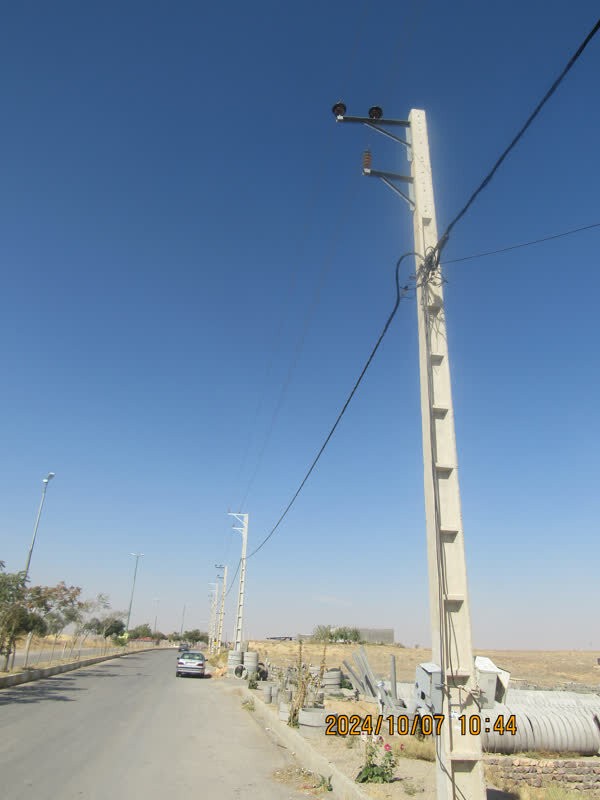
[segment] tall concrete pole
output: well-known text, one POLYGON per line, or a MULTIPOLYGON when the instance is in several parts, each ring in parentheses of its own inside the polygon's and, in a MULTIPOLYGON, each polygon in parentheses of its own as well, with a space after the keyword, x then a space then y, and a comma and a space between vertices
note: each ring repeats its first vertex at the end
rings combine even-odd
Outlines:
POLYGON ((217 641, 217 652, 220 653, 222 646, 222 638, 224 615, 224 610, 227 580, 227 564, 224 568, 222 589, 221 598, 221 603, 218 626, 217 641))
MULTIPOLYGON (((423 260, 417 259, 417 291, 425 497, 432 645, 432 661, 441 668, 443 707, 436 712, 443 714, 442 734, 436 738, 438 800, 486 800, 480 737, 470 735, 468 719, 479 712, 472 695, 476 688, 458 472, 441 270, 435 270, 425 282, 421 270, 423 260), (465 734, 458 718, 464 715, 467 719, 465 734)), ((438 240, 425 111, 413 109, 409 116, 412 152, 411 172, 415 194, 414 231, 415 251, 425 256, 438 240)))
POLYGON ((234 527, 234 529, 242 533, 242 549, 240 565, 240 573, 238 599, 235 628, 234 629, 234 645, 233 649, 236 651, 241 651, 242 641, 243 613, 245 590, 246 558, 247 550, 248 514, 242 514, 230 513, 230 515, 235 517, 242 525, 242 527, 234 527))
POLYGON ((210 585, 214 586, 212 597, 209 630, 209 651, 214 653, 215 645, 217 614, 218 593, 219 591, 218 583, 210 585))

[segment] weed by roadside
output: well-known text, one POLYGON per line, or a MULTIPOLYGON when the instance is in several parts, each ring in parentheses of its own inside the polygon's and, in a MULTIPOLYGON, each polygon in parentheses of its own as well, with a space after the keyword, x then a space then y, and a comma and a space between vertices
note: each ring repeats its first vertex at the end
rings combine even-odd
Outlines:
POLYGON ((291 785, 298 790, 310 796, 320 796, 333 791, 332 778, 311 771, 300 767, 290 766, 284 769, 278 769, 273 773, 273 777, 277 782, 291 785))
POLYGON ((392 742, 392 748, 396 757, 401 758, 409 758, 432 762, 435 762, 435 748, 433 740, 431 737, 421 740, 415 736, 407 735, 400 737, 402 741, 396 741, 392 742))
POLYGON ((247 700, 243 700, 242 703, 242 707, 247 710, 252 712, 255 711, 255 706, 254 699, 249 699, 247 700))

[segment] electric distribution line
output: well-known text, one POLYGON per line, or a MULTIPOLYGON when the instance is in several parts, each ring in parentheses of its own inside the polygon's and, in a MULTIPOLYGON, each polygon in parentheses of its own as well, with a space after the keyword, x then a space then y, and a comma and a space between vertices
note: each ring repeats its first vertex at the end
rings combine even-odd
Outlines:
POLYGON ((517 249, 545 242, 595 228, 600 227, 600 222, 573 229, 534 240, 493 250, 462 257, 444 260, 443 264, 456 263, 479 258, 491 255, 498 254, 517 249))
MULTIPOLYGON (((370 364, 385 335, 402 299, 406 297, 416 287, 411 287, 407 284, 400 289, 398 277, 398 269, 403 259, 409 255, 413 255, 424 258, 418 254, 411 252, 403 254, 398 261, 396 267, 396 282, 397 296, 396 303, 375 346, 372 351, 366 364, 345 403, 340 414, 299 487, 276 524, 258 547, 247 556, 249 558, 256 554, 262 548, 275 532, 297 498, 332 436, 370 364)), ((494 254, 506 252, 515 249, 529 246, 563 237, 583 231, 600 227, 600 222, 527 242, 477 254, 448 260, 443 263, 455 263, 494 254)), ((240 563, 238 563, 234 579, 239 569, 240 563)))
MULTIPOLYGON (((411 251, 403 254, 397 262, 395 271, 396 291, 396 301, 393 309, 386 322, 382 332, 363 369, 325 441, 294 495, 275 525, 259 545, 246 558, 250 558, 258 553, 274 534, 299 495, 329 442, 373 359, 402 301, 409 290, 408 284, 400 288, 399 277, 399 267, 404 258, 413 255, 422 259, 423 263, 419 271, 423 281, 429 281, 433 272, 438 268, 441 253, 448 241, 450 233, 455 225, 466 213, 482 190, 487 186, 502 163, 526 131, 547 101, 554 93, 566 75, 571 69, 600 27, 600 19, 571 58, 559 76, 538 104, 518 133, 493 166, 491 170, 471 196, 466 204, 450 223, 434 248, 424 257, 420 254, 411 251)), ((599 226, 600 222, 595 224, 530 242, 480 254, 481 256, 535 244, 599 226)), ((474 255, 445 262, 450 263, 480 257, 474 255)))
POLYGON ((426 260, 421 269, 424 278, 426 281, 439 266, 441 253, 448 241, 451 232, 454 227, 462 218, 472 205, 477 197, 490 182, 500 166, 522 137, 546 103, 554 93, 560 84, 579 58, 591 40, 600 29, 600 18, 560 74, 535 108, 517 134, 503 152, 494 165, 491 170, 471 196, 466 204, 448 225, 445 232, 431 251, 427 253, 426 260))
MULTIPOLYGON (((241 478, 248 458, 256 427, 266 398, 268 379, 272 369, 278 345, 285 322, 288 317, 288 308, 299 271, 322 185, 322 179, 333 148, 335 132, 332 131, 324 153, 314 186, 311 200, 300 239, 300 243, 294 269, 291 275, 287 291, 281 310, 280 318, 273 340, 270 356, 263 383, 263 387, 250 428, 250 432, 235 480, 236 488, 241 478)), ((316 291, 313 295, 313 301, 303 335, 296 349, 294 360, 284 383, 263 444, 254 470, 246 487, 243 502, 237 507, 242 508, 259 469, 286 392, 315 309, 325 277, 329 270, 329 266, 326 262, 322 268, 316 291)), ((342 82, 342 87, 347 84, 351 75, 355 57, 364 28, 359 23, 349 61, 342 82)), ((364 15, 365 17, 371 0, 365 0, 364 15)))
POLYGON ((343 416, 385 336, 402 300, 406 295, 409 289, 408 284, 400 288, 399 275, 399 267, 403 260, 410 255, 423 259, 420 254, 411 251, 402 255, 397 262, 395 271, 396 293, 396 299, 394 307, 388 318, 380 335, 363 369, 334 424, 324 442, 312 464, 305 475, 299 487, 275 525, 259 545, 247 556, 250 558, 260 551, 267 542, 273 535, 291 508, 303 488, 329 442, 343 416))
POLYGON ((252 486, 262 464, 263 459, 270 440, 278 417, 282 407, 303 347, 326 281, 332 265, 336 248, 342 234, 352 206, 358 192, 358 184, 354 192, 348 195, 348 201, 340 217, 337 232, 331 237, 329 252, 322 265, 318 283, 314 292, 302 332, 296 346, 293 358, 280 391, 279 396, 268 427, 264 441, 259 454, 256 466, 249 480, 244 497, 239 507, 244 507, 252 486))

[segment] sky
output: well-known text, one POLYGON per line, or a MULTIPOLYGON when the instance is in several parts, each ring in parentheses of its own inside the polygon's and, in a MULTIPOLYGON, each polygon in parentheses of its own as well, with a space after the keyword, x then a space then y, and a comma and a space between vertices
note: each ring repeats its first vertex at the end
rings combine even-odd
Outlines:
MULTIPOLYGON (((60 0, 56 4, 20 3, 6 9, 0 38, 3 163, 0 196, 2 376, 0 486, 0 556, 9 571, 23 570, 46 473, 52 471, 29 573, 34 584, 77 584, 87 598, 104 591, 117 611, 128 609, 135 553, 141 553, 131 623, 155 622, 166 634, 183 626, 207 629, 216 564, 238 565, 241 541, 228 510, 249 513, 248 550, 256 548, 278 520, 322 445, 393 307, 395 260, 414 245, 409 207, 379 181, 361 176, 362 151, 371 148, 374 169, 407 171, 404 148, 361 126, 336 124, 330 106, 341 98, 354 116, 379 103, 387 116, 406 120, 412 107, 426 110, 439 231, 457 214, 597 20, 596 2, 516 1, 496 4, 427 0, 228 4, 113 2, 92 5, 60 0)), ((598 541, 596 460, 598 441, 597 265, 600 227, 538 245, 445 266, 445 299, 473 636, 475 648, 598 649, 598 541)), ((318 624, 394 627, 396 640, 408 646, 430 644, 416 305, 404 302, 335 434, 291 510, 269 542, 247 562, 245 634, 251 637, 308 633, 318 624)), ((447 261, 600 222, 597 83, 600 43, 597 36, 449 239, 447 261)), ((226 596, 225 636, 232 636, 237 583, 226 596)))

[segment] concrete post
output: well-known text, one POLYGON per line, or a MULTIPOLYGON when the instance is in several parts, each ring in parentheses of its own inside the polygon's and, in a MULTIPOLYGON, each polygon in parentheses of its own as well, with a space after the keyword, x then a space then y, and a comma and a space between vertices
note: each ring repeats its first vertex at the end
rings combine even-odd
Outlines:
MULTIPOLYGON (((475 680, 456 449, 441 272, 437 269, 424 283, 421 259, 417 259, 417 290, 425 496, 432 644, 432 661, 441 667, 443 707, 435 712, 443 715, 441 735, 436 738, 438 800, 485 800, 485 793, 480 736, 470 735, 468 720, 478 712, 471 693, 475 688, 475 680), (463 715, 467 718, 464 734, 459 717, 463 715)), ((425 111, 413 109, 409 116, 412 151, 411 173, 415 192, 414 228, 415 251, 424 255, 438 242, 425 111)))
POLYGON ((219 617, 217 640, 217 653, 220 653, 222 646, 222 638, 224 614, 224 608, 226 591, 227 581, 227 565, 225 565, 224 568, 222 589, 221 600, 221 605, 219 617))
POLYGON ((235 628, 234 629, 234 651, 241 651, 242 639, 243 617, 243 613, 245 590, 246 557, 247 549, 248 514, 242 514, 230 513, 230 515, 235 517, 238 521, 242 523, 242 528, 234 527, 234 529, 242 533, 242 549, 240 565, 240 573, 238 599, 235 628))

